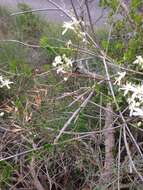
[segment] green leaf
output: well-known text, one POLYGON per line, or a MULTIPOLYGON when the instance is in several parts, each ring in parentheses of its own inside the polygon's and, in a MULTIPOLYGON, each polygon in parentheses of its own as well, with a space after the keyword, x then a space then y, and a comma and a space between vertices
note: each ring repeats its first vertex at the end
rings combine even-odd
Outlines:
POLYGON ((48 43, 48 38, 45 36, 44 36, 40 38, 40 47, 44 48, 47 47, 48 43))
POLYGON ((8 182, 9 178, 10 179, 12 171, 12 166, 6 162, 5 161, 1 161, 3 162, 0 162, 0 182, 8 182))

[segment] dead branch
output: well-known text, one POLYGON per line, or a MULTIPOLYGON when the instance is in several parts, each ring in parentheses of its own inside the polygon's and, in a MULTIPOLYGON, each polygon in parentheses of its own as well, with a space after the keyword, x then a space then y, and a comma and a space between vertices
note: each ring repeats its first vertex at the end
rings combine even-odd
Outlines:
POLYGON ((105 129, 104 133, 105 141, 105 156, 104 169, 102 175, 101 173, 100 182, 102 186, 106 185, 110 182, 111 182, 113 172, 113 168, 114 158, 113 152, 115 144, 113 125, 113 112, 112 108, 110 104, 107 104, 107 106, 105 114, 105 125, 104 129, 105 129), (107 130, 107 129, 111 128, 110 129, 112 128, 112 130, 107 130))
POLYGON ((44 190, 44 189, 37 176, 35 170, 34 163, 35 159, 33 155, 30 165, 30 172, 32 176, 34 181, 34 185, 37 190, 44 190))
POLYGON ((73 120, 79 113, 82 109, 84 109, 92 96, 94 92, 92 90, 88 96, 80 106, 72 115, 64 125, 63 128, 62 128, 57 136, 54 141, 54 144, 56 144, 63 133, 67 128, 73 120))

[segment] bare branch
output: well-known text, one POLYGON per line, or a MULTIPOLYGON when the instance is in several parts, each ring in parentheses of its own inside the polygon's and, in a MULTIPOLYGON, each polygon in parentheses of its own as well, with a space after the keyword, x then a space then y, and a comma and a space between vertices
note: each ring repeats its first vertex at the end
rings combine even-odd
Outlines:
POLYGON ((94 38, 94 40, 96 40, 96 36, 93 25, 91 16, 88 3, 88 0, 85 0, 85 5, 86 7, 89 20, 91 30, 93 34, 94 38))
POLYGON ((60 131, 57 137, 55 138, 54 143, 54 144, 57 143, 57 142, 63 133, 73 120, 79 113, 81 110, 85 108, 88 102, 92 96, 94 92, 92 91, 81 105, 72 115, 64 125, 62 129, 60 131))
POLYGON ((34 182, 34 184, 37 190, 44 190, 44 189, 37 176, 35 171, 34 162, 35 160, 34 155, 31 160, 30 167, 30 172, 33 178, 34 182))
POLYGON ((104 185, 102 186, 109 184, 107 183, 111 182, 112 177, 113 173, 113 166, 114 160, 113 151, 115 146, 114 131, 113 120, 113 116, 112 112, 113 112, 112 108, 110 104, 107 104, 107 108, 106 106, 107 111, 105 113, 105 125, 104 129, 112 128, 112 130, 110 131, 108 130, 104 131, 105 143, 105 156, 104 169, 101 175, 101 179, 100 180, 101 186, 104 185))
POLYGON ((10 14, 12 16, 14 16, 24 14, 35 12, 39 12, 48 11, 62 11, 56 8, 43 8, 41 9, 34 9, 26 11, 22 11, 10 14))

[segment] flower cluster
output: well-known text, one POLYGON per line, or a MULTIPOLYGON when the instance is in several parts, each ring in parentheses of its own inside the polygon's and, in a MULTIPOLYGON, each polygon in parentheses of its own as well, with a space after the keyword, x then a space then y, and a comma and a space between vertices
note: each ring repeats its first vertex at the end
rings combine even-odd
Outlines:
POLYGON ((129 96, 127 100, 128 104, 129 104, 130 116, 138 116, 143 117, 143 84, 139 85, 131 84, 132 83, 128 83, 121 88, 119 89, 124 90, 124 96, 128 95, 129 96))
POLYGON ((71 30, 75 32, 77 31, 79 27, 80 21, 79 22, 76 18, 72 17, 72 21, 66 22, 63 23, 63 27, 64 29, 62 33, 63 36, 68 30, 71 30))
POLYGON ((143 60, 142 56, 136 56, 136 60, 132 63, 139 66, 141 70, 142 68, 143 70, 143 60))
MULTIPOLYGON (((143 85, 142 83, 138 84, 139 85, 129 82, 126 81, 126 84, 123 84, 125 80, 123 81, 126 75, 126 72, 118 72, 118 76, 115 81, 114 84, 114 85, 118 85, 120 87, 119 89, 124 91, 124 96, 128 97, 127 98, 127 102, 129 106, 130 114, 130 116, 138 116, 142 118, 143 118, 143 85)), ((141 56, 137 56, 137 58, 134 62, 134 64, 138 64, 139 66, 143 66, 143 58, 141 56)))
POLYGON ((121 80, 125 77, 126 73, 127 72, 118 72, 118 75, 120 76, 117 77, 115 82, 113 83, 119 85, 120 87, 121 83, 121 80))
POLYGON ((63 23, 63 27, 64 29, 62 33, 63 36, 68 30, 71 30, 76 33, 79 38, 82 38, 82 41, 85 42, 86 42, 86 33, 80 30, 80 26, 81 24, 83 27, 84 23, 84 22, 80 20, 78 20, 74 17, 70 17, 72 18, 72 21, 66 22, 63 23))
POLYGON ((10 84, 13 84, 13 82, 12 82, 8 79, 4 79, 3 76, 0 76, 0 88, 3 88, 5 85, 9 90, 10 88, 10 84))
MULTIPOLYGON (((56 66, 57 72, 57 74, 63 73, 63 74, 68 72, 72 70, 72 60, 69 58, 65 56, 67 55, 63 54, 62 56, 56 56, 53 63, 52 64, 55 68, 56 66)), ((66 77, 64 77, 65 82, 68 78, 66 77)))

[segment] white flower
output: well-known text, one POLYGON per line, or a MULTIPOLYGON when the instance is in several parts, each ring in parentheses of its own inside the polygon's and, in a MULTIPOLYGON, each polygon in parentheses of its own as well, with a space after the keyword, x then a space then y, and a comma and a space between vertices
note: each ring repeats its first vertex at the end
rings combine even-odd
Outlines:
POLYGON ((0 117, 3 117, 4 116, 4 112, 1 112, 0 115, 0 117))
POLYGON ((63 36, 68 30, 72 30, 76 32, 76 30, 79 25, 80 21, 79 21, 74 17, 72 17, 72 21, 66 22, 63 23, 63 27, 64 29, 62 33, 63 36))
POLYGON ((139 65, 143 70, 143 60, 142 56, 136 56, 136 60, 132 63, 135 64, 139 65))
POLYGON ((0 77, 0 82, 3 83, 4 81, 3 77, 1 75, 0 77))
POLYGON ((55 67, 58 65, 56 64, 58 63, 54 62, 51 64, 55 67))
POLYGON ((72 61, 69 57, 68 59, 64 53, 62 57, 65 63, 68 67, 72 67, 72 61))
POLYGON ((137 123, 137 126, 140 127, 142 126, 142 122, 141 121, 137 123))
POLYGON ((68 67, 72 67, 72 60, 70 59, 68 59, 66 63, 68 67))
POLYGON ((63 54, 62 57, 64 60, 67 58, 65 54, 63 54))
POLYGON ((56 56, 55 58, 55 62, 58 64, 62 63, 62 59, 61 56, 56 56))
POLYGON ((119 77, 118 77, 114 83, 115 84, 116 84, 120 86, 121 84, 121 80, 125 77, 126 73, 127 72, 118 72, 119 77))
POLYGON ((10 86, 9 85, 14 83, 8 80, 10 79, 8 79, 4 81, 1 86, 2 87, 6 86, 9 90, 10 88, 10 86))
POLYGON ((64 81, 67 81, 69 79, 66 77, 64 77, 64 81))
POLYGON ((74 25, 73 27, 74 23, 75 22, 69 21, 71 22, 64 22, 63 25, 64 31, 63 29, 62 35, 63 35, 69 30, 74 30, 74 25))
POLYGON ((130 116, 132 116, 136 105, 136 103, 137 102, 133 101, 131 103, 130 101, 129 108, 130 112, 130 116))
POLYGON ((56 56, 53 63, 51 64, 55 67, 63 63, 62 61, 62 57, 60 56, 56 56))
POLYGON ((121 88, 119 89, 124 90, 124 96, 128 95, 129 96, 127 100, 128 104, 129 104, 130 116, 136 116, 143 117, 143 106, 142 108, 143 102, 143 84, 139 85, 131 84, 132 83, 128 83, 121 88))
POLYGON ((119 88, 126 91, 125 95, 130 91, 134 93, 139 95, 143 95, 143 85, 137 85, 129 83, 128 83, 125 85, 121 88, 119 88))
POLYGON ((0 76, 0 84, 1 82, 0 87, 1 88, 5 86, 9 89, 10 89, 10 86, 9 85, 14 83, 8 79, 5 80, 5 78, 4 80, 2 76, 0 76))
POLYGON ((59 67, 57 70, 57 74, 62 73, 64 73, 64 71, 63 67, 59 67))
POLYGON ((124 95, 125 97, 128 93, 132 88, 132 87, 131 83, 127 83, 125 86, 124 84, 122 88, 119 89, 124 90, 124 95))
POLYGON ((143 117, 143 108, 139 108, 137 107, 136 109, 135 107, 132 115, 134 116, 138 116, 143 117))
MULTIPOLYGON (((64 74, 71 71, 72 65, 72 59, 71 59, 65 56, 67 55, 63 54, 62 56, 56 56, 53 63, 52 63, 55 68, 56 66, 56 70, 57 74, 64 74)), ((65 77, 63 78, 65 82, 66 81, 68 80, 68 77, 65 77)))
POLYGON ((132 63, 137 64, 141 64, 139 63, 143 64, 143 60, 142 56, 136 56, 137 59, 132 63))
MULTIPOLYGON (((143 83, 141 82, 142 83, 138 84, 127 83, 120 88, 120 89, 124 91, 124 96, 127 96, 127 101, 129 106, 130 116, 137 116, 143 118, 143 83)), ((137 64, 143 68, 143 60, 142 56, 136 56, 137 59, 133 62, 133 64, 137 64)), ((119 83, 120 84, 121 79, 126 75, 119 73, 120 74, 119 78, 115 81, 115 83, 119 83)))
POLYGON ((80 32, 81 37, 83 42, 84 42, 88 41, 86 39, 86 33, 84 32, 80 32))

